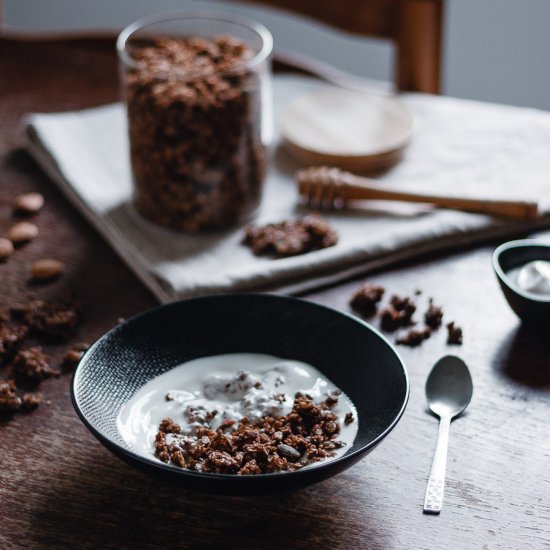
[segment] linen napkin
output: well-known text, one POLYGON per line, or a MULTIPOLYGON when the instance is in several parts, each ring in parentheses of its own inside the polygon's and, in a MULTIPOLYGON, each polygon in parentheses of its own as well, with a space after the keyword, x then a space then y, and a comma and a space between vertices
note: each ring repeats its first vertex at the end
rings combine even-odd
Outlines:
MULTIPOLYGON (((255 290, 295 293, 432 251, 456 247, 492 238, 515 235, 550 224, 550 113, 535 110, 418 94, 404 94, 399 98, 411 110, 416 122, 414 135, 403 162, 379 179, 388 187, 428 193, 453 193, 486 198, 538 200, 542 215, 535 221, 511 221, 483 215, 387 202, 370 202, 366 208, 323 214, 340 234, 337 246, 295 257, 276 259, 255 256, 242 244, 243 228, 205 235, 184 235, 154 226, 140 217, 131 205, 131 185, 125 112, 121 103, 75 112, 29 115, 25 121, 30 150, 42 167, 158 298, 162 302, 219 292, 255 290)), ((279 146, 280 134, 277 122, 285 106, 298 95, 330 86, 305 77, 277 76, 274 81, 275 119, 275 144, 261 204, 253 223, 260 224, 292 219, 307 212, 299 204, 293 174, 300 166, 279 146)))

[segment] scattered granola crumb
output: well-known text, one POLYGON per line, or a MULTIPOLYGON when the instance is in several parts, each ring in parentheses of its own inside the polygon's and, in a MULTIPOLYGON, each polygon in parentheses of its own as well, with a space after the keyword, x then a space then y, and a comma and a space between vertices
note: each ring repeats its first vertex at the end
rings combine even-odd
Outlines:
POLYGON ((12 313, 22 317, 24 323, 28 325, 33 335, 38 335, 45 338, 57 341, 65 341, 71 338, 75 333, 81 322, 80 304, 74 300, 56 301, 33 300, 26 306, 15 311, 12 307, 12 313))
POLYGON ((62 359, 62 363, 61 365, 64 372, 69 372, 74 370, 78 364, 84 352, 73 349, 68 349, 70 350, 66 351, 62 359))
POLYGON ((409 297, 403 298, 395 295, 391 298, 390 303, 381 313, 381 326, 383 330, 390 332, 402 327, 412 324, 412 316, 416 309, 416 307, 409 297))
POLYGON ((429 327, 422 329, 417 329, 413 328, 407 331, 405 335, 397 339, 396 342, 398 344, 406 345, 410 347, 415 347, 421 344, 424 340, 428 339, 431 335, 431 329, 429 327))
POLYGON ((25 393, 22 397, 22 403, 21 408, 25 411, 31 411, 35 409, 43 402, 43 396, 39 393, 25 393))
POLYGON ((353 295, 350 301, 351 307, 362 316, 367 317, 373 315, 376 311, 377 305, 381 300, 384 294, 385 290, 383 286, 367 283, 366 283, 357 290, 353 295))
POLYGON ((409 297, 400 297, 394 294, 390 301, 390 305, 397 311, 402 312, 405 321, 408 323, 411 321, 412 316, 416 310, 416 306, 409 297))
POLYGON ((390 305, 383 309, 380 315, 381 319, 381 328, 386 331, 391 332, 399 328, 402 324, 402 318, 401 313, 393 308, 394 307, 390 305))
POLYGON ((46 356, 41 347, 37 346, 22 350, 17 353, 12 363, 12 370, 15 378, 27 384, 36 385, 41 381, 48 378, 59 375, 59 372, 51 368, 48 357, 46 356))
POLYGON ((338 235, 328 222, 315 212, 297 220, 288 221, 260 226, 251 225, 246 228, 243 243, 251 248, 255 255, 272 255, 276 257, 294 256, 333 246, 338 242, 338 235))
POLYGON ((345 415, 344 422, 347 425, 351 424, 354 420, 354 417, 352 412, 349 412, 345 415))
POLYGON ((454 345, 462 345, 463 341, 462 329, 454 324, 456 322, 451 322, 447 324, 448 336, 447 343, 454 345))
POLYGON ((432 297, 429 300, 429 306, 427 310, 424 315, 425 324, 432 329, 436 329, 440 327, 442 323, 443 312, 441 307, 437 306, 434 306, 432 297))
POLYGON ((72 345, 65 353, 63 357, 61 365, 64 372, 70 372, 74 370, 78 364, 84 353, 89 347, 89 344, 80 342, 72 345))
POLYGON ((10 414, 16 412, 21 408, 22 402, 21 398, 16 395, 16 383, 12 380, 0 380, 0 414, 10 414))
MULTIPOLYGON (((410 327, 416 324, 412 317, 418 308, 410 297, 401 297, 393 294, 386 306, 379 312, 380 328, 385 331, 392 332, 403 327, 410 327)), ((412 328, 396 338, 396 343, 412 347, 416 347, 431 336, 434 331, 441 327, 444 313, 441 306, 434 305, 433 298, 429 298, 428 307, 423 316, 425 327, 421 329, 417 328, 412 328)), ((385 287, 379 285, 365 284, 354 293, 350 300, 350 304, 353 309, 365 317, 373 315, 376 311, 378 304, 382 299, 385 287)), ((462 330, 450 322, 447 326, 449 333, 447 343, 462 345, 462 330)), ((424 292, 420 289, 414 289, 414 295, 419 296, 424 292)))
POLYGON ((5 321, 0 321, 0 364, 7 362, 18 348, 27 334, 27 328, 24 326, 15 326, 10 324, 5 321))

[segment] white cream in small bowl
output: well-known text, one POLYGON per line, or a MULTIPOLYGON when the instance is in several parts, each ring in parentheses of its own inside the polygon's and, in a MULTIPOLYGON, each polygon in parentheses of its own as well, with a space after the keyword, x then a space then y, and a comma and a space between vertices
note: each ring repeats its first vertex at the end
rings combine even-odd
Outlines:
POLYGON ((497 247, 493 253, 493 267, 503 293, 509 305, 522 321, 532 330, 541 329, 544 333, 550 325, 550 245, 533 239, 525 239, 506 242, 497 247))
POLYGON ((550 261, 542 260, 534 260, 506 272, 506 276, 522 290, 543 297, 550 297, 550 261))

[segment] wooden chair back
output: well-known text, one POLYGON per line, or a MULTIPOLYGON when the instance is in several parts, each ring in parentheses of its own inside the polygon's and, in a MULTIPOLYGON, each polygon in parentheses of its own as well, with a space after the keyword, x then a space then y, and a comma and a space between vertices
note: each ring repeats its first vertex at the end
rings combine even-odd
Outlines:
POLYGON ((390 40, 395 46, 395 58, 394 81, 396 89, 402 91, 416 91, 428 93, 440 93, 441 83, 441 56, 443 21, 443 0, 253 0, 254 3, 268 5, 306 16, 350 33, 390 40))

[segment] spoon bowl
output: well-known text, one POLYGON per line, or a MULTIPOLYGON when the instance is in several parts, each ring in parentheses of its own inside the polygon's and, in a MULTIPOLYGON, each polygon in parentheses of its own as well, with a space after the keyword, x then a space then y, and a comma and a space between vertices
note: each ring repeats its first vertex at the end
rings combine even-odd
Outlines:
POLYGON ((435 364, 426 382, 426 395, 430 411, 438 417, 445 416, 455 417, 462 413, 469 403, 471 399, 473 391, 473 385, 470 373, 465 363, 458 357, 449 355, 442 358, 435 364))
POLYGON ((424 504, 424 513, 439 514, 442 506, 450 425, 452 419, 461 414, 470 402, 473 391, 473 383, 467 366, 459 357, 449 355, 442 358, 435 364, 427 379, 426 386, 426 395, 430 411, 440 418, 439 431, 428 482, 424 504))

